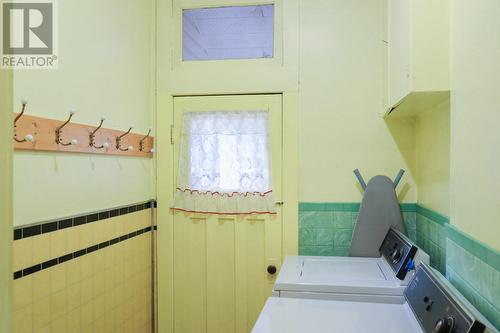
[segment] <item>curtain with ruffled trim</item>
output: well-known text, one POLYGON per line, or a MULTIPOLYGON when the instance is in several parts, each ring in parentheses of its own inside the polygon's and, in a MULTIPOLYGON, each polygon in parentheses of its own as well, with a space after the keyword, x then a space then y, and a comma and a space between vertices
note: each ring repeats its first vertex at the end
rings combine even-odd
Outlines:
POLYGON ((211 214, 276 214, 275 202, 271 187, 271 173, 268 134, 268 111, 215 111, 213 112, 184 112, 181 136, 177 183, 172 209, 187 212, 211 214))

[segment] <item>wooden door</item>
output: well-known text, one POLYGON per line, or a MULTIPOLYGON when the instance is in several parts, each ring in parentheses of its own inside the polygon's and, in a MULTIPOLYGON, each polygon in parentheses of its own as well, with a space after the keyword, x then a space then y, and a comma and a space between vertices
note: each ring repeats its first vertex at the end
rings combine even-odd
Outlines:
MULTIPOLYGON (((277 205, 277 215, 257 215, 245 216, 175 213, 173 220, 173 281, 174 329, 175 333, 243 333, 250 332, 266 300, 270 296, 276 274, 269 274, 267 270, 270 265, 278 268, 281 263, 282 221, 281 205, 277 205)), ((277 202, 281 202, 282 176, 282 110, 281 95, 245 95, 235 96, 177 97, 174 100, 174 175, 176 175, 179 155, 180 132, 183 112, 268 110, 269 114, 269 145, 272 167, 272 189, 277 202)))

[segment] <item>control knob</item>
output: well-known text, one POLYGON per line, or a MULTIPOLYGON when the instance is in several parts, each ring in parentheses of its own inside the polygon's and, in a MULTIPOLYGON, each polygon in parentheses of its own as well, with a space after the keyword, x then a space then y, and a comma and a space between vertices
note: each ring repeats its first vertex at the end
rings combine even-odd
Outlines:
POLYGON ((454 321, 455 322, 453 317, 449 317, 447 318, 443 318, 438 320, 435 325, 434 330, 435 333, 449 333, 453 332, 454 325, 454 321))
POLYGON ((391 256, 392 262, 393 264, 397 264, 401 259, 403 255, 403 251, 399 249, 395 249, 391 256))

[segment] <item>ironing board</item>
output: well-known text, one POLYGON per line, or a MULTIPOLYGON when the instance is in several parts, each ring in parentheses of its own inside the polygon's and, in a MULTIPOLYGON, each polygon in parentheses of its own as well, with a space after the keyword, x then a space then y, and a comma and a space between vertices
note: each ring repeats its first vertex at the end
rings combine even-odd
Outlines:
POLYGON ((379 249, 382 242, 389 229, 392 227, 406 235, 406 230, 403 221, 397 196, 395 189, 399 182, 404 172, 402 169, 394 181, 387 177, 379 175, 372 178, 366 186, 358 170, 354 171, 361 185, 365 190, 353 236, 349 254, 356 257, 380 257, 379 249))

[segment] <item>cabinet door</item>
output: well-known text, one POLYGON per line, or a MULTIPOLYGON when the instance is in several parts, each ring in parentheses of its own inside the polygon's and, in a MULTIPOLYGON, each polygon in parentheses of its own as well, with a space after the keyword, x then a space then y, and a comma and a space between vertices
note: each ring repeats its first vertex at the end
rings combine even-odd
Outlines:
POLYGON ((389 23, 388 27, 389 31, 388 69, 389 71, 388 80, 389 106, 393 106, 410 93, 411 89, 411 0, 389 0, 389 23))

